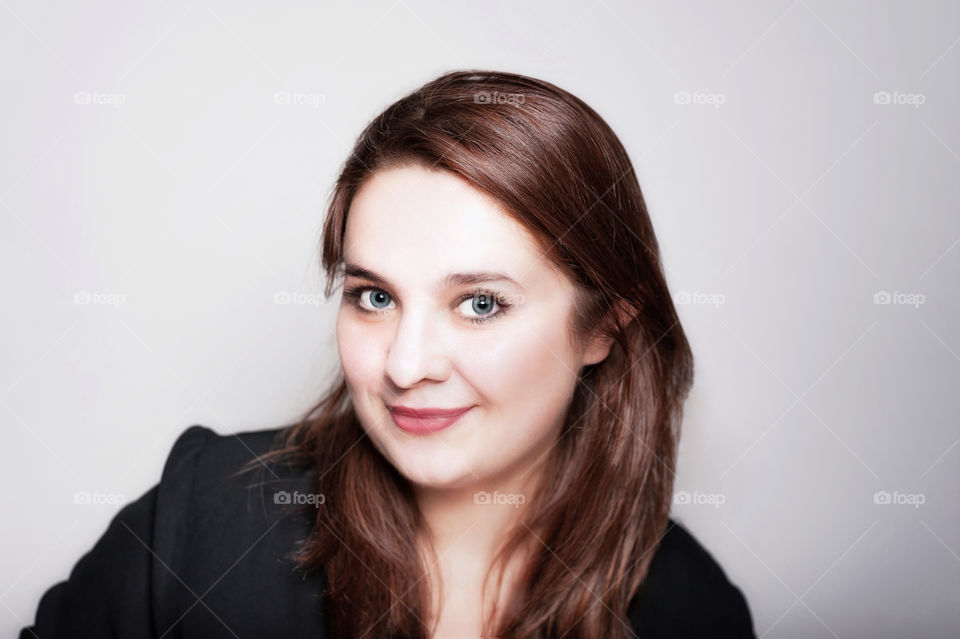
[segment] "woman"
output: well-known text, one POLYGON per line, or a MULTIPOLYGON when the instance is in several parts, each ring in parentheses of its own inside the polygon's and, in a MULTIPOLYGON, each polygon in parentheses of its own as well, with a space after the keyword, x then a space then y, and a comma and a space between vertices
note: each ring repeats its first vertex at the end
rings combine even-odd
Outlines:
POLYGON ((158 486, 120 512, 98 544, 41 601, 34 630, 38 636, 268 636, 450 638, 479 637, 753 637, 752 619, 744 598, 705 549, 669 516, 682 406, 693 380, 693 360, 662 273, 657 242, 630 159, 610 127, 584 102, 552 84, 521 75, 484 71, 446 73, 391 105, 365 128, 338 178, 323 231, 322 256, 329 296, 337 279, 345 285, 335 330, 342 373, 322 400, 291 427, 223 436, 193 425, 174 444, 158 486))

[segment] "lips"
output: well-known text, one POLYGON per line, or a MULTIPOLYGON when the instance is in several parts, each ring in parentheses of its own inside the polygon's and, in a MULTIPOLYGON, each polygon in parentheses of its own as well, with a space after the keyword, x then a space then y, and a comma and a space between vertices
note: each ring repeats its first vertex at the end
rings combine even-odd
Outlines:
POLYGON ((425 434, 434 433, 449 427, 472 408, 473 406, 453 409, 438 409, 432 408, 416 409, 399 406, 390 407, 390 412, 394 422, 400 429, 413 434, 425 434))
POLYGON ((425 408, 417 409, 400 406, 394 406, 389 409, 396 414, 423 419, 427 419, 443 417, 450 417, 457 416, 471 407, 464 407, 452 409, 425 408))

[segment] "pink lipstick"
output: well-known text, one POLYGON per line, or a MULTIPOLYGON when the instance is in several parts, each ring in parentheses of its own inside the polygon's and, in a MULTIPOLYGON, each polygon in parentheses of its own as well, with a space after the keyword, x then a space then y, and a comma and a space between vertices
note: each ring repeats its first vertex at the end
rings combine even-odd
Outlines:
POLYGON ((400 429, 413 434, 428 434, 437 432, 454 424, 458 419, 473 407, 468 407, 453 409, 434 409, 428 408, 416 409, 400 406, 394 406, 389 409, 394 422, 400 429))

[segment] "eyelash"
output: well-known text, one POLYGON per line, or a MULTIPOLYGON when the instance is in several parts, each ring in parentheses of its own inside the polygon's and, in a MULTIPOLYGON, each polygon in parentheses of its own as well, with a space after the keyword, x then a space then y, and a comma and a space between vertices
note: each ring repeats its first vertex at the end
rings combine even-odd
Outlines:
MULTIPOLYGON (((476 324, 483 324, 498 319, 504 315, 511 305, 505 302, 499 292, 486 289, 477 288, 472 292, 461 296, 456 303, 457 307, 465 301, 480 295, 486 295, 494 300, 501 310, 493 314, 479 317, 471 317, 466 319, 476 324)), ((370 310, 360 306, 360 297, 363 292, 369 290, 379 290, 390 293, 379 287, 364 285, 356 285, 346 289, 343 294, 344 298, 353 300, 352 306, 359 311, 371 315, 378 315, 385 311, 370 310)))

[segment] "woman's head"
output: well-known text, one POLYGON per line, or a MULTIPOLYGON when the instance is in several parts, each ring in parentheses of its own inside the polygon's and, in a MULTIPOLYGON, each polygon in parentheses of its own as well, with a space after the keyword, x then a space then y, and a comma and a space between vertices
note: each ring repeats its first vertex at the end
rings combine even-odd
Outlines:
POLYGON ((289 451, 318 466, 317 490, 328 496, 310 538, 297 556, 305 566, 324 569, 337 610, 330 623, 348 636, 376 628, 394 636, 421 636, 430 594, 421 580, 426 571, 409 543, 423 524, 412 489, 416 485, 459 487, 500 481, 542 458, 549 481, 528 500, 523 522, 502 546, 501 562, 520 548, 534 547, 520 580, 526 593, 498 615, 497 636, 533 637, 543 630, 578 630, 569 636, 610 637, 623 634, 626 609, 644 576, 669 517, 682 403, 692 383, 693 361, 662 272, 656 238, 628 155, 610 127, 583 101, 550 83, 520 75, 488 71, 462 71, 445 74, 391 104, 364 129, 338 177, 323 230, 322 262, 327 274, 327 296, 343 275, 347 292, 337 318, 337 342, 344 375, 288 434, 289 451), (446 430, 427 436, 406 433, 393 423, 387 408, 396 404, 416 408, 473 408, 446 430), (451 273, 494 271, 512 278, 469 284, 442 281, 451 273))
POLYGON ((345 269, 344 294, 337 321, 337 346, 353 406, 364 429, 383 455, 412 483, 432 488, 471 488, 490 491, 516 485, 527 470, 547 455, 557 438, 581 369, 605 358, 610 341, 571 336, 569 328, 578 296, 572 281, 545 256, 537 240, 495 200, 451 172, 416 163, 380 169, 368 177, 352 199, 346 222, 342 253, 345 269), (393 422, 390 407, 469 409, 452 425, 431 433, 408 432, 393 422))

